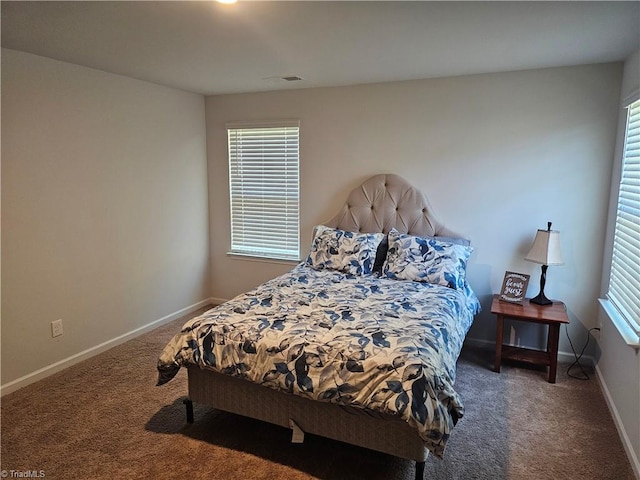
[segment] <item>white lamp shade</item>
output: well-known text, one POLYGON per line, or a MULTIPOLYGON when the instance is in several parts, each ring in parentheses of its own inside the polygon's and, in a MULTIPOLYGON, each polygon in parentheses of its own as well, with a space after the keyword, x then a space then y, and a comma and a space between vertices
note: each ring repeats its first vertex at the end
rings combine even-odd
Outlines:
POLYGON ((525 258, 526 260, 545 265, 561 265, 564 263, 560 248, 560 236, 558 231, 546 230, 538 229, 534 242, 529 252, 525 258))

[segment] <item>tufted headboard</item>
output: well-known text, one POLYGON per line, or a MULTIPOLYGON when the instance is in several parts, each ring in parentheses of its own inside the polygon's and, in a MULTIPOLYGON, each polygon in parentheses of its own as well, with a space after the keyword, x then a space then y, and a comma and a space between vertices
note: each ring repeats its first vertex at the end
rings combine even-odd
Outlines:
POLYGON ((436 219, 427 198, 424 193, 410 184, 401 176, 393 174, 380 174, 370 178, 350 193, 345 204, 337 215, 325 224, 326 226, 354 232, 364 232, 368 233, 379 232, 387 233, 391 228, 396 228, 399 232, 419 236, 437 236, 460 237, 460 235, 445 228, 443 224, 436 219))

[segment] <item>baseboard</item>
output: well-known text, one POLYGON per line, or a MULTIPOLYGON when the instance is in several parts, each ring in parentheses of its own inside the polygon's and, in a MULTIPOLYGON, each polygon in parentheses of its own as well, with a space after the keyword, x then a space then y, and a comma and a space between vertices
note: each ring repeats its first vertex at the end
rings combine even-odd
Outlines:
MULTIPOLYGON (((486 340, 482 339, 476 339, 467 337, 464 342, 464 343, 474 347, 489 350, 495 350, 495 341, 486 340)), ((576 358, 573 352, 566 352, 558 351, 558 361, 564 363, 571 363, 575 362, 576 358)), ((595 359, 591 356, 583 355, 580 361, 582 362, 584 361, 583 365, 587 365, 593 367, 595 364, 595 359)))
POLYGON ((601 389, 605 398, 608 407, 611 414, 630 463, 635 474, 636 478, 640 479, 640 461, 627 434, 610 392, 602 376, 598 364, 595 368, 597 378, 601 389))
POLYGON ((227 302, 230 299, 226 299, 217 297, 213 297, 209 299, 213 305, 220 305, 227 302))
POLYGON ((0 397, 10 393, 53 374, 123 343, 162 325, 170 322, 182 316, 186 315, 207 305, 214 304, 217 300, 212 298, 206 299, 184 308, 117 337, 85 350, 55 363, 42 368, 24 376, 0 386, 0 397))

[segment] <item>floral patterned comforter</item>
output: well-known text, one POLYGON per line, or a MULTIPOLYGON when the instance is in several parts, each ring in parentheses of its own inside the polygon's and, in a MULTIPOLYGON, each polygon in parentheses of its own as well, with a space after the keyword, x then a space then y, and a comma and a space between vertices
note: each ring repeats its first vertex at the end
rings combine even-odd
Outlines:
POLYGON ((316 270, 303 263, 288 272, 189 321, 164 349, 158 361, 159 386, 172 379, 182 365, 192 364, 311 399, 365 408, 401 417, 416 429, 430 451, 441 458, 453 427, 465 410, 454 388, 456 362, 465 336, 480 305, 469 285, 457 290, 427 283, 385 279, 372 275, 358 276, 330 270, 316 270))

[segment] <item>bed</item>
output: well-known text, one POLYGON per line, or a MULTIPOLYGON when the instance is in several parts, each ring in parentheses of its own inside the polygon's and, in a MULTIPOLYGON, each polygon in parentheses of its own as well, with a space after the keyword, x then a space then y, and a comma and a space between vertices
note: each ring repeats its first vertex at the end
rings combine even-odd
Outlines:
POLYGON ((464 413, 463 403, 454 389, 456 363, 465 336, 481 306, 466 279, 466 264, 473 250, 468 242, 438 222, 425 195, 398 175, 385 174, 372 177, 350 193, 345 204, 333 219, 315 227, 308 257, 292 270, 190 320, 165 348, 158 359, 159 385, 169 382, 182 366, 188 369, 187 421, 193 422, 193 402, 293 429, 293 442, 301 442, 307 432, 416 461, 416 479, 423 478, 425 461, 430 452, 441 458, 454 426, 464 413))

